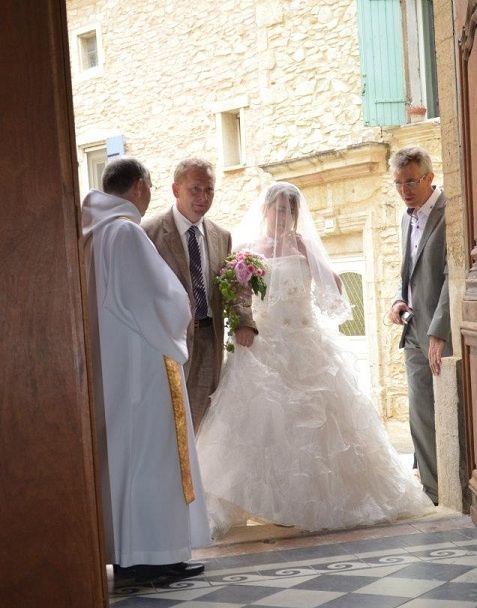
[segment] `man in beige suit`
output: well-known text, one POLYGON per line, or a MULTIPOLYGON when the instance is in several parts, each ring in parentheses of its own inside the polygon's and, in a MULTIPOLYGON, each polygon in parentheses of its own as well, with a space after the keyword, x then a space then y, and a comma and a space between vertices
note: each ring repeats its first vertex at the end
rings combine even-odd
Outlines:
MULTIPOLYGON (((175 169, 172 190, 177 202, 168 211, 144 221, 143 227, 163 258, 169 265, 182 283, 190 298, 193 320, 188 328, 187 340, 189 359, 184 367, 194 426, 196 433, 209 404, 209 397, 217 387, 223 358, 224 325, 220 292, 214 280, 231 248, 231 235, 213 222, 204 218, 214 199, 215 175, 213 166, 207 161, 191 157, 180 162, 175 169)), ((235 335, 237 344, 248 347, 252 344, 256 332, 249 301, 238 308, 241 324, 235 335)))

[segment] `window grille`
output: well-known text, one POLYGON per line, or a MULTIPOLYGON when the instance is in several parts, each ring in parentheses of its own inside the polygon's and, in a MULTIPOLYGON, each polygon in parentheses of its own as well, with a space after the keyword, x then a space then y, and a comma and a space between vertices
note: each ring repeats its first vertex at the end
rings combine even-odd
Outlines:
POLYGON ((352 307, 353 319, 347 321, 340 325, 340 332, 347 336, 365 336, 364 304, 363 289, 362 275, 355 272, 345 272, 339 275, 343 282, 344 286, 352 307))

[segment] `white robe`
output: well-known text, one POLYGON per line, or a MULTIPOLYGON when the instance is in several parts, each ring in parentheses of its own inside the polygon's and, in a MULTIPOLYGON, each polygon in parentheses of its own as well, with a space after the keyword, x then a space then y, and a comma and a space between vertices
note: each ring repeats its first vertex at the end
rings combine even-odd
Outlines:
POLYGON ((137 564, 168 564, 191 559, 191 548, 206 545, 210 537, 186 389, 181 365, 183 393, 188 425, 188 446, 196 499, 187 506, 183 493, 170 391, 163 360, 164 354, 181 364, 187 360, 186 331, 191 316, 187 294, 177 278, 139 225, 141 217, 135 205, 123 199, 92 190, 83 203, 83 229, 93 352, 93 361, 99 449, 101 456, 103 503, 108 561, 125 567, 137 564))

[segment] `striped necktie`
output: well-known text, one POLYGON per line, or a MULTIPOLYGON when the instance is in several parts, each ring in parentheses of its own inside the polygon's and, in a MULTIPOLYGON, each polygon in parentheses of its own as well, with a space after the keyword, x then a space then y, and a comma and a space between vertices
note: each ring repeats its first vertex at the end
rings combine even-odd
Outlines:
POLYGON ((200 251, 197 238, 198 227, 193 225, 187 230, 188 241, 189 263, 193 292, 195 303, 195 319, 198 320, 203 319, 207 317, 208 309, 207 300, 201 263, 200 251))

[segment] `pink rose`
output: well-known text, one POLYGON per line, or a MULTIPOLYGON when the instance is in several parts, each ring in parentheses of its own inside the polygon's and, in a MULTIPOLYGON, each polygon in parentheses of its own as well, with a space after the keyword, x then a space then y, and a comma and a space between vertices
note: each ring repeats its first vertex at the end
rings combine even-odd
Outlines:
POLYGON ((237 279, 242 285, 246 285, 253 274, 250 272, 249 268, 243 261, 239 261, 235 267, 235 272, 237 279))

